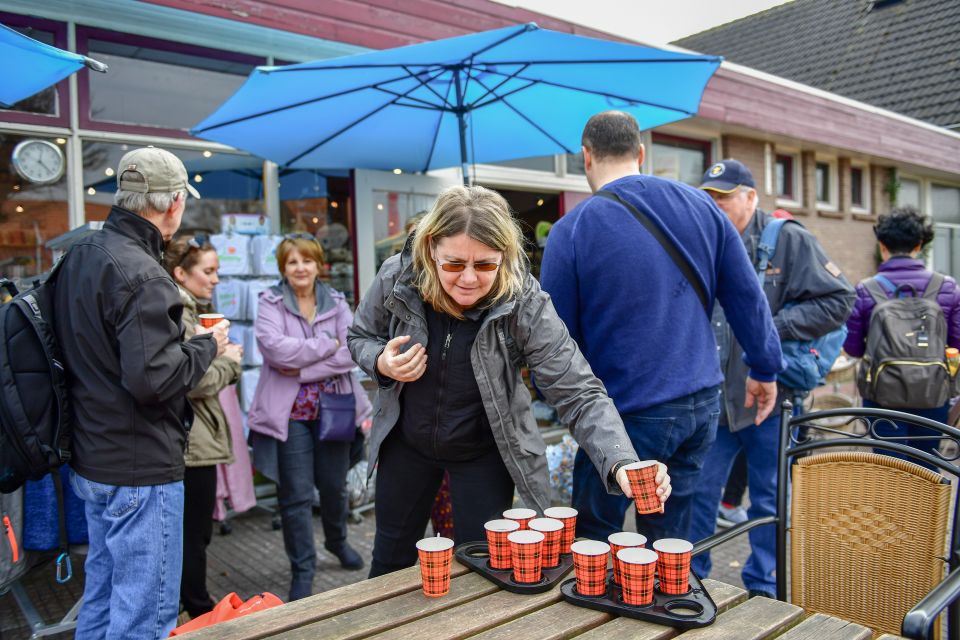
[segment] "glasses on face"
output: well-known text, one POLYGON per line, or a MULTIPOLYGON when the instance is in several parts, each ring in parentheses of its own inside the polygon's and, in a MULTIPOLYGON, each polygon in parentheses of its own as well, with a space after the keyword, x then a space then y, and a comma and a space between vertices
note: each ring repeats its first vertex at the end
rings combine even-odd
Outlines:
MULTIPOLYGON (((443 261, 437 258, 434 258, 436 262, 443 271, 453 273, 464 272, 469 263, 463 262, 453 262, 443 261)), ((500 262, 475 262, 472 264, 474 271, 487 273, 496 271, 500 265, 500 262)))

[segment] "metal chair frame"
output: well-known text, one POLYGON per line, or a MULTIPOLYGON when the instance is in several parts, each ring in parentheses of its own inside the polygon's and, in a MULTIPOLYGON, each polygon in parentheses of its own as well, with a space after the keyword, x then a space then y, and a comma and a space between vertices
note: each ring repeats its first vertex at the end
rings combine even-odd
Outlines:
MULTIPOLYGON (((899 422, 928 428, 940 434, 910 438, 933 440, 951 439, 956 445, 954 451, 960 451, 960 429, 914 415, 886 409, 857 407, 824 410, 793 417, 793 405, 789 400, 782 403, 778 465, 777 515, 748 520, 696 543, 693 551, 694 555, 711 549, 757 527, 773 524, 777 526, 776 567, 777 599, 787 601, 787 557, 788 501, 789 467, 794 459, 809 453, 845 447, 854 447, 887 451, 906 455, 931 465, 943 472, 960 479, 959 452, 948 458, 916 449, 903 443, 907 436, 881 436, 874 430, 877 423, 893 424, 899 422), (866 427, 865 433, 852 433, 817 423, 825 418, 848 418, 844 425, 859 422, 866 427), (814 438, 814 433, 831 434, 834 438, 821 440, 814 438), (798 436, 801 431, 806 435, 798 436)), ((948 638, 953 640, 960 638, 960 566, 960 491, 954 491, 947 576, 904 616, 901 633, 904 637, 926 639, 932 637, 933 626, 938 615, 947 608, 948 638)))

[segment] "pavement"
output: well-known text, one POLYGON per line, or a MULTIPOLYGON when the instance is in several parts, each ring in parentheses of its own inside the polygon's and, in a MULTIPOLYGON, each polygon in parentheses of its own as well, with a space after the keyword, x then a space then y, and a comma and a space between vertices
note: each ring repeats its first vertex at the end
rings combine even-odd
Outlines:
MULTIPOLYGON (((256 509, 228 520, 233 530, 225 536, 215 527, 213 539, 208 551, 208 589, 215 600, 233 591, 244 598, 259 592, 269 591, 285 599, 289 589, 289 565, 283 548, 282 531, 273 529, 271 515, 266 510, 256 509)), ((74 556, 74 577, 65 585, 56 584, 52 560, 42 563, 21 579, 21 584, 46 625, 59 621, 81 596, 83 581, 82 556, 74 556)), ((315 532, 319 559, 313 588, 317 593, 366 579, 368 567, 357 571, 348 571, 341 568, 337 559, 323 549, 322 527, 319 518, 315 515, 315 532)), ((740 569, 749 551, 746 535, 714 551, 714 569, 711 577, 741 587, 740 569)), ((0 595, 0 640, 16 640, 30 638, 31 631, 12 594, 0 595)), ((348 525, 350 543, 361 555, 369 567, 375 530, 375 518, 372 510, 366 512, 359 520, 348 525)), ((50 638, 72 638, 73 633, 61 633, 50 638)), ((632 520, 632 512, 626 520, 632 520)))

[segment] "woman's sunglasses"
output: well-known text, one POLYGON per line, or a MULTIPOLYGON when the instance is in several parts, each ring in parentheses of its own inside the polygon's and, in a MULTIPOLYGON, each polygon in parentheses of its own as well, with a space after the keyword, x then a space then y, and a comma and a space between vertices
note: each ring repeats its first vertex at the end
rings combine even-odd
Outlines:
MULTIPOLYGON (((457 273, 463 272, 469 263, 459 262, 446 262, 436 258, 435 260, 442 270, 446 272, 457 273)), ((479 272, 493 272, 500 266, 500 262, 474 262, 473 267, 474 271, 479 272)))
POLYGON ((284 240, 306 240, 318 243, 319 245, 319 240, 313 235, 309 233, 303 232, 297 232, 295 233, 291 233, 284 235, 284 240))
POLYGON ((196 234, 187 240, 187 245, 192 248, 197 249, 201 249, 210 244, 210 236, 207 234, 196 234))

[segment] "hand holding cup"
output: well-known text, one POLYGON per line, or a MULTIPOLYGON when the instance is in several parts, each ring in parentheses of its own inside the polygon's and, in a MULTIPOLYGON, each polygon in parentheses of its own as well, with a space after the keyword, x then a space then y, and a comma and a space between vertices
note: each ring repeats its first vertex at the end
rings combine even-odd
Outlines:
MULTIPOLYGON (((667 472, 667 467, 662 463, 654 461, 641 461, 620 467, 616 474, 616 481, 626 497, 637 499, 637 489, 640 485, 636 481, 637 473, 641 473, 648 480, 652 472, 652 482, 656 488, 654 493, 660 504, 655 510, 662 512, 664 504, 672 493, 671 479, 667 472), (640 472, 635 469, 643 469, 652 466, 651 462, 656 464, 655 474, 650 469, 640 472), (635 478, 631 484, 631 476, 635 478)), ((637 502, 639 509, 641 503, 637 502)), ((653 511, 645 511, 649 513, 653 511)))

